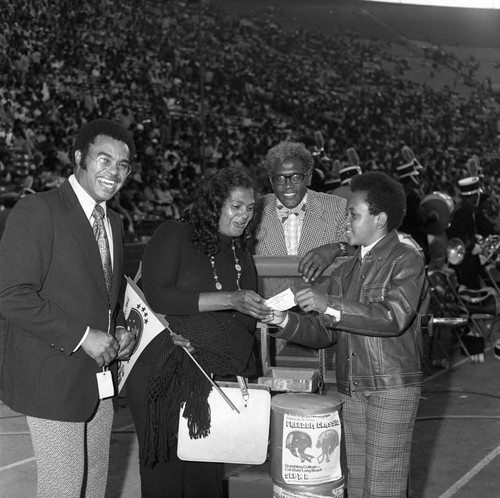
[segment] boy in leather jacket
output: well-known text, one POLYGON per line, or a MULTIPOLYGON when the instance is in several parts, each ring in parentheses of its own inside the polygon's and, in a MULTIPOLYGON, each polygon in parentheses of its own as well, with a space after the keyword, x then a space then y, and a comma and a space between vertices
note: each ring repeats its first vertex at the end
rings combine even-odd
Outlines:
POLYGON ((422 384, 422 339, 420 315, 427 313, 429 296, 423 258, 414 248, 399 241, 397 230, 403 218, 405 209, 405 195, 402 185, 382 172, 369 172, 356 176, 351 183, 352 194, 347 205, 346 232, 350 246, 359 246, 356 254, 332 272, 327 295, 310 287, 296 292, 296 301, 306 314, 275 311, 270 323, 280 326, 274 336, 309 347, 322 348, 337 343, 336 362, 337 389, 343 404, 343 418, 348 475, 347 486, 349 498, 399 498, 406 497, 412 437, 422 384))

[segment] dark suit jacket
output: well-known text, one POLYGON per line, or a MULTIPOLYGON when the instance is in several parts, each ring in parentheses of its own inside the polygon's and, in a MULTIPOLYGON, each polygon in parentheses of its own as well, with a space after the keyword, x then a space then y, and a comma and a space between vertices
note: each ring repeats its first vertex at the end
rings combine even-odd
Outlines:
MULTIPOLYGON (((82 423, 90 418, 98 403, 98 391, 95 373, 100 370, 95 361, 80 348, 72 353, 82 338, 88 325, 104 331, 108 330, 109 312, 108 299, 99 251, 91 226, 70 184, 66 182, 59 189, 27 196, 16 204, 10 215, 0 245, 0 313, 9 321, 0 381, 0 399, 14 410, 34 417, 82 423)), ((123 227, 119 215, 107 208, 113 234, 114 255, 111 306, 112 313, 110 330, 114 331, 115 323, 125 324, 118 298, 122 278, 123 256, 123 227)))

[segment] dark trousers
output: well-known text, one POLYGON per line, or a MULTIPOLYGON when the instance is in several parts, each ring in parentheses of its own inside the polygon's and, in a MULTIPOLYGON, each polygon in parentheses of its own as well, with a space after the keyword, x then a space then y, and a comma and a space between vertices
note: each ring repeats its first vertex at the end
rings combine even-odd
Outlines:
MULTIPOLYGON (((223 498, 223 465, 214 463, 188 462, 180 460, 177 456, 177 446, 169 447, 169 462, 159 461, 151 468, 147 467, 140 461, 141 491, 142 498, 223 498)), ((139 451, 141 451, 146 423, 146 409, 145 396, 151 365, 137 361, 127 380, 126 387, 128 403, 134 420, 139 444, 139 451)))

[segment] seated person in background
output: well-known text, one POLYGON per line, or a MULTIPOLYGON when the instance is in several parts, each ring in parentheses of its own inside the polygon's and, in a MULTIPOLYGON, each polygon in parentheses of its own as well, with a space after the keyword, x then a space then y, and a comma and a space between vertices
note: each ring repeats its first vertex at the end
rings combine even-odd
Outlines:
POLYGON ((348 474, 347 487, 349 498, 368 496, 372 498, 400 498, 406 495, 412 436, 422 383, 422 335, 419 315, 427 311, 428 293, 424 261, 415 249, 400 242, 396 231, 404 215, 405 197, 403 187, 382 172, 370 172, 354 177, 351 183, 352 194, 348 202, 346 228, 349 245, 360 245, 355 255, 332 271, 327 294, 311 289, 301 289, 296 295, 297 302, 306 315, 275 311, 270 323, 280 326, 274 336, 309 347, 322 348, 337 342, 336 365, 337 387, 343 406, 343 417, 348 474))

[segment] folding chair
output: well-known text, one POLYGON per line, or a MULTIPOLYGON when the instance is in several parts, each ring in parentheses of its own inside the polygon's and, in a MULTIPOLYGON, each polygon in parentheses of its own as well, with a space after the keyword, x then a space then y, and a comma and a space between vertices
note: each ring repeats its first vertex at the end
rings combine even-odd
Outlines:
MULTIPOLYGON (((427 273, 430 274, 430 279, 439 280, 439 285, 444 287, 446 290, 445 296, 440 295, 438 301, 438 306, 444 307, 451 316, 466 318, 470 327, 470 334, 466 335, 481 338, 484 342, 488 341, 492 347, 493 345, 492 338, 494 329, 500 318, 496 312, 496 295, 486 302, 480 300, 480 294, 484 293, 485 289, 479 290, 464 289, 463 294, 459 289, 458 283, 454 272, 450 270, 432 270, 427 273)), ((472 362, 484 361, 484 357, 480 355, 470 356, 470 347, 464 346, 463 333, 460 337, 464 351, 472 362)))
POLYGON ((430 304, 430 311, 432 315, 430 322, 430 343, 428 355, 432 362, 434 354, 434 344, 438 347, 449 367, 453 367, 452 355, 456 345, 466 354, 470 361, 473 361, 468 349, 463 341, 463 337, 469 330, 469 322, 470 318, 467 309, 462 305, 461 301, 452 290, 452 285, 450 282, 450 271, 441 269, 427 269, 427 276, 429 284, 431 301, 430 304), (451 334, 451 339, 457 344, 445 345, 446 337, 443 336, 448 330, 451 334))
POLYGON ((485 272, 487 276, 488 280, 489 281, 485 281, 485 285, 491 284, 496 291, 499 296, 500 294, 500 288, 499 284, 500 280, 500 270, 497 269, 495 265, 491 264, 489 264, 485 266, 485 272))
POLYGON ((473 331, 477 336, 481 337, 493 347, 494 343, 494 332, 498 324, 500 324, 499 307, 499 295, 495 287, 483 282, 483 287, 477 290, 464 288, 463 286, 455 287, 452 289, 456 294, 458 299, 461 300, 462 306, 466 308, 468 312, 473 331))

